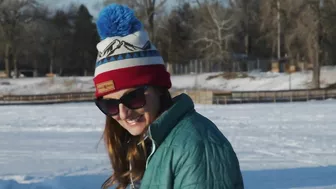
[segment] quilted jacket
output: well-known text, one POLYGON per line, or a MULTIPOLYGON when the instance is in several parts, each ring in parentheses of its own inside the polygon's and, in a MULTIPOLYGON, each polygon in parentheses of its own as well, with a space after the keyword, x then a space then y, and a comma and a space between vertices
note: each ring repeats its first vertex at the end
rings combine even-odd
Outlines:
POLYGON ((188 95, 184 94, 174 98, 174 105, 160 116, 157 120, 150 125, 149 130, 149 136, 153 143, 152 151, 147 160, 145 173, 141 182, 140 189, 244 189, 243 182, 238 160, 234 151, 230 143, 212 122, 195 111, 193 102, 188 95))

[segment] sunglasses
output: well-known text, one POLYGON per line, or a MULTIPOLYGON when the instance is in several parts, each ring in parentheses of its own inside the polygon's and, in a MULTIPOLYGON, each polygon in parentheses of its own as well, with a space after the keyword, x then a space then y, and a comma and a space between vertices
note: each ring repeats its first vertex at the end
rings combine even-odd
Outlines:
POLYGON ((145 92, 148 88, 147 86, 143 86, 136 89, 124 95, 119 99, 105 99, 101 97, 97 99, 95 99, 95 103, 96 105, 105 115, 110 116, 114 116, 118 114, 119 114, 119 105, 120 103, 126 106, 127 108, 132 109, 138 109, 144 107, 146 104, 146 99, 145 92))

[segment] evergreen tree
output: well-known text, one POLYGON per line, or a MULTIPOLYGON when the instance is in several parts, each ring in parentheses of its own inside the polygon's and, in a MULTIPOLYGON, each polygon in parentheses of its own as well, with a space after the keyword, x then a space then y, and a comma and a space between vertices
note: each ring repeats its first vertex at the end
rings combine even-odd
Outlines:
POLYGON ((87 8, 82 4, 79 8, 75 18, 74 27, 74 41, 73 48, 75 57, 74 62, 77 68, 81 68, 81 75, 88 75, 88 73, 92 74, 94 70, 96 57, 97 55, 96 46, 99 40, 95 25, 92 21, 93 17, 90 14, 87 8))
POLYGON ((69 14, 59 9, 51 19, 50 24, 50 28, 46 35, 46 42, 48 46, 48 53, 50 61, 49 66, 49 72, 54 74, 55 69, 59 70, 58 74, 63 75, 63 71, 69 66, 69 57, 71 56, 72 40, 71 25, 70 18, 69 14))

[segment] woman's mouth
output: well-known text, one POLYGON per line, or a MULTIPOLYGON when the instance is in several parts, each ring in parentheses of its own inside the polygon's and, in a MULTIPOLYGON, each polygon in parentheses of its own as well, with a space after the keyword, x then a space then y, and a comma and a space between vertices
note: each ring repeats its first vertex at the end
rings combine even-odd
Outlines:
POLYGON ((143 115, 140 115, 140 116, 130 119, 128 119, 126 120, 127 124, 132 125, 133 125, 137 124, 140 119, 141 119, 143 115))

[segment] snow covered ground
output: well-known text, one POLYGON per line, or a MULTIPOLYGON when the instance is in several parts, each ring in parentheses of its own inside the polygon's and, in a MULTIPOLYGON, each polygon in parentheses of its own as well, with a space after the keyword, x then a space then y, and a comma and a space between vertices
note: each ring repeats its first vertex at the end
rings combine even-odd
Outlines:
MULTIPOLYGON (((236 152, 240 162, 245 184, 247 189, 309 188, 336 188, 336 117, 334 113, 336 109, 336 101, 330 100, 315 102, 276 104, 251 104, 222 106, 218 105, 197 105, 196 109, 201 113, 214 121, 231 142, 236 152)), ((103 181, 108 177, 110 171, 109 164, 102 142, 99 143, 104 123, 103 116, 92 103, 72 103, 66 104, 23 106, 0 106, 0 189, 98 189, 103 181)))
MULTIPOLYGON (((219 77, 213 79, 207 80, 208 77, 220 74, 221 73, 211 73, 187 75, 175 76, 171 76, 173 88, 180 89, 200 88, 205 89, 228 90, 244 91, 259 90, 288 90, 289 88, 294 89, 303 89, 310 88, 312 77, 312 72, 300 72, 291 74, 291 76, 285 73, 278 73, 250 72, 247 78, 226 79, 219 77)), ((9 94, 36 94, 59 93, 73 92, 94 91, 94 85, 93 87, 92 77, 57 77, 55 78, 30 78, 8 79, 0 79, 0 95, 9 94)), ((336 83, 336 67, 323 67, 321 70, 321 87, 327 87, 328 85, 336 83)))

